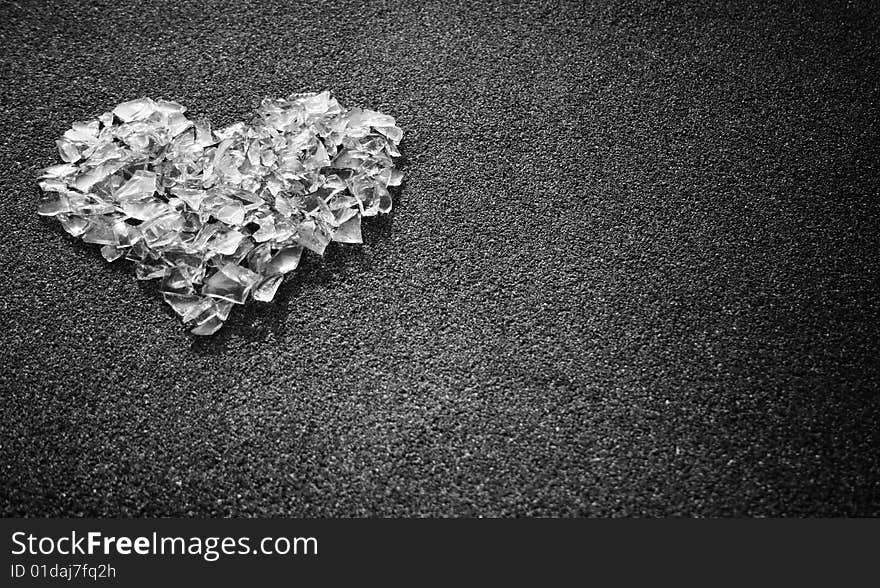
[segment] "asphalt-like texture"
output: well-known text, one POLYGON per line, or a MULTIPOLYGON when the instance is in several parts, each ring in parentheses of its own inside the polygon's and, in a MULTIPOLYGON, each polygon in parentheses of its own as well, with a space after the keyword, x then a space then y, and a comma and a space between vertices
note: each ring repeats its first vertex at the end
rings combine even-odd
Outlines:
POLYGON ((0 130, 0 330, 0 515, 402 516, 585 515, 880 515, 880 366, 878 81, 880 13, 876 3, 612 2, 517 5, 511 2, 190 2, 3 2, 0 23, 2 123, 0 130), (53 142, 73 121, 97 115, 124 100, 144 95, 176 100, 221 125, 240 119, 267 96, 330 88, 344 105, 373 107, 395 116, 404 129, 405 181, 390 217, 365 223, 364 246, 332 246, 323 260, 312 255, 272 303, 236 309, 224 330, 209 339, 192 338, 161 299, 155 284, 136 281, 131 265, 105 263, 95 246, 83 245, 37 214, 36 171, 57 160, 53 142))

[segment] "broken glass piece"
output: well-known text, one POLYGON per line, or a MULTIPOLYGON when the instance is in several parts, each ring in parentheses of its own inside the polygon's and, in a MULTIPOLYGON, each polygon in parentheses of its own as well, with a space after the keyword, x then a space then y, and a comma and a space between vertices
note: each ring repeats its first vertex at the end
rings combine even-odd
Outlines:
POLYGON ((228 201, 230 202, 218 206, 213 212, 216 219, 228 225, 240 225, 244 222, 245 211, 241 202, 233 201, 228 201))
POLYGON ((297 240, 299 244, 321 255, 332 238, 330 232, 325 228, 323 224, 310 219, 302 222, 299 226, 297 236, 297 240))
POLYGON ((155 111, 155 104, 150 98, 141 98, 120 104, 111 112, 123 122, 129 122, 146 118, 155 111))
POLYGON ((383 186, 377 184, 376 191, 378 194, 378 208, 379 212, 383 213, 387 213, 391 211, 392 205, 392 199, 390 194, 388 190, 383 186))
POLYGON ((123 202, 121 207, 126 216, 138 220, 145 221, 150 220, 167 212, 169 207, 160 201, 151 198, 143 200, 123 202))
POLYGON ((162 278, 165 274, 166 266, 162 264, 143 262, 136 262, 135 265, 137 279, 142 280, 148 280, 162 278))
POLYGON ((290 246, 280 249, 266 266, 264 271, 264 275, 269 275, 275 273, 284 274, 294 270, 298 265, 301 258, 302 251, 302 247, 296 246, 290 246))
POLYGON ((361 216, 356 214, 340 225, 333 234, 333 240, 338 242, 347 243, 362 243, 361 228, 361 216))
POLYGON ((74 122, 71 129, 64 133, 64 138, 71 142, 81 144, 89 144, 93 143, 97 140, 100 127, 100 122, 97 120, 82 122, 74 122))
POLYGON ((227 320, 233 306, 233 303, 227 301, 219 300, 215 300, 215 312, 217 317, 221 319, 222 322, 227 320))
POLYGON ((90 223, 89 228, 82 237, 84 242, 105 245, 115 245, 117 241, 115 234, 111 226, 104 217, 95 217, 90 223))
POLYGON ((60 221, 64 229, 70 234, 75 237, 82 235, 86 230, 88 226, 88 221, 82 217, 62 214, 57 217, 60 221))
POLYGON ((283 275, 279 274, 267 277, 254 289, 253 294, 254 300, 265 302, 271 302, 275 295, 283 279, 283 275))
POLYGON ((334 211, 334 217, 332 223, 335 226, 339 227, 353 217, 358 216, 358 212, 357 208, 341 208, 334 211))
POLYGON ((70 164, 62 164, 60 165, 55 165, 44 169, 39 177, 42 178, 65 178, 77 171, 77 166, 70 164))
POLYGON ((230 230, 221 233, 216 236, 208 247, 215 252, 221 255, 231 255, 236 251, 240 243, 245 237, 243 234, 235 230, 230 230))
POLYGON ((56 192, 53 196, 50 192, 41 197, 38 207, 37 214, 44 216, 54 216, 65 213, 71 212, 68 199, 62 194, 56 192))
POLYGON ((263 270, 272 257, 272 248, 270 243, 262 243, 250 251, 247 256, 247 266, 253 271, 259 274, 264 274, 263 270))
POLYGON ((204 336, 213 334, 223 326, 224 320, 215 315, 210 317, 204 322, 198 325, 190 331, 194 334, 204 336))
POLYGON ((227 319, 232 306, 232 302, 210 299, 206 299, 211 302, 204 303, 200 302, 184 317, 184 321, 194 323, 196 326, 190 331, 195 335, 210 335, 217 331, 227 319))
MULTIPOLYGON (((179 308, 184 311, 182 315, 183 322, 187 323, 193 321, 197 318, 210 311, 214 306, 214 300, 208 297, 198 297, 198 299, 194 301, 186 301, 185 306, 181 305, 179 308)), ((178 305, 170 303, 175 310, 178 310, 178 305)), ((180 304, 180 299, 178 299, 178 304, 180 304)), ((167 297, 165 301, 169 300, 167 297)))
POLYGON ((205 298, 203 298, 197 295, 189 294, 181 294, 170 292, 165 292, 163 295, 164 300, 173 308, 175 312, 181 316, 185 316, 197 305, 205 298))
POLYGON ((152 195, 156 190, 156 173, 142 170, 136 170, 132 176, 114 195, 117 200, 123 200, 129 198, 146 195, 152 195))
POLYGON ((55 142, 62 162, 41 171, 37 182, 43 193, 37 211, 40 215, 57 218, 68 233, 101 246, 101 253, 109 262, 123 257, 134 262, 137 279, 160 279, 163 297, 196 335, 210 335, 223 326, 233 306, 251 299, 269 302, 275 297, 285 274, 297 269, 304 247, 321 255, 330 242, 362 243, 361 218, 391 211, 393 203, 388 188, 402 184, 402 175, 392 162, 403 134, 393 117, 367 109, 346 109, 327 91, 263 100, 252 123, 236 123, 215 131, 207 121, 190 119, 181 103, 141 98, 125 102, 91 120, 75 123, 55 142))
POLYGON ((398 127, 392 125, 390 126, 379 126, 375 127, 377 132, 384 134, 388 139, 395 143, 399 143, 403 136, 403 131, 398 127))
POLYGON ((121 257, 125 253, 120 249, 113 245, 104 245, 101 249, 101 254, 108 262, 112 262, 121 257))
POLYGON ((202 293, 210 296, 223 299, 238 304, 244 303, 250 290, 258 279, 259 275, 237 264, 228 263, 223 266, 210 278, 206 281, 202 289, 202 293))
POLYGON ((182 294, 180 295, 191 294, 193 290, 190 279, 185 270, 181 267, 175 267, 165 274, 160 288, 163 293, 182 294))
POLYGON ((62 160, 68 162, 75 162, 80 159, 81 153, 75 144, 65 139, 60 139, 55 142, 62 160))
POLYGON ((261 219, 257 219, 256 221, 260 228, 252 235, 253 239, 257 242, 262 242, 270 240, 276 236, 274 217, 268 216, 261 219))
POLYGON ((174 187, 169 191, 181 200, 188 205, 191 211, 198 212, 206 194, 205 190, 186 188, 178 188, 174 187))

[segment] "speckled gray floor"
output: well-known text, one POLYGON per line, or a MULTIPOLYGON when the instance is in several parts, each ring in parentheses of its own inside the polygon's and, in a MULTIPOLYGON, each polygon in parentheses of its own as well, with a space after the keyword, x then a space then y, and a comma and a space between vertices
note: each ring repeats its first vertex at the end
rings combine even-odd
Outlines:
POLYGON ((20 2, 0 2, 2 129, 0 133, 0 354, 0 513, 7 515, 880 515, 880 471, 878 153, 879 13, 876 3, 664 3, 627 1, 545 4, 426 2, 134 2, 20 2), (131 266, 105 263, 95 247, 80 244, 35 214, 37 169, 56 161, 53 141, 71 121, 100 114, 122 100, 143 95, 177 100, 222 125, 243 117, 265 96, 327 87, 346 105, 371 106, 394 115, 405 130, 406 180, 392 217, 367 225, 363 247, 332 247, 324 260, 312 256, 274 303, 237 310, 224 330, 210 340, 191 338, 151 285, 135 281, 131 266))

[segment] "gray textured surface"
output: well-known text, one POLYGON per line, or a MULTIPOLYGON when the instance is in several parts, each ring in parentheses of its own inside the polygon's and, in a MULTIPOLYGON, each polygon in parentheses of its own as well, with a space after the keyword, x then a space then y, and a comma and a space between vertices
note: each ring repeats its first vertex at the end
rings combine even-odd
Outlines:
POLYGON ((817 8, 755 4, 561 3, 540 7, 505 3, 304 3, 300 8, 269 2, 68 5, 22 1, 2 3, 0 222, 0 346, 0 512, 7 515, 831 515, 880 514, 878 359, 878 11, 867 1, 817 8), (314 257, 282 288, 278 303, 237 310, 218 337, 193 341, 152 285, 135 281, 131 266, 104 263, 95 247, 81 245, 35 215, 36 170, 55 161, 53 141, 70 123, 140 94, 175 99, 222 125, 239 119, 266 95, 329 88, 347 105, 371 106, 394 115, 405 130, 406 182, 392 217, 366 225, 363 247, 332 247, 324 260, 314 257))

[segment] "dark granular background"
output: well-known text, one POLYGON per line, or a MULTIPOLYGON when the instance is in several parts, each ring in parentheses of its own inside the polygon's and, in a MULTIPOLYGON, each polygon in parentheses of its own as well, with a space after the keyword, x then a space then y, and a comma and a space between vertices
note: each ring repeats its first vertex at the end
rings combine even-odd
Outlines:
POLYGON ((880 15, 876 2, 789 3, 696 3, 328 2, 41 2, 2 2, 0 25, 2 119, 0 181, 0 353, 0 509, 3 515, 295 515, 880 515, 880 341, 878 127, 880 15), (392 216, 366 223, 364 246, 332 246, 323 259, 311 255, 274 302, 237 309, 218 336, 191 338, 151 283, 137 282, 130 264, 106 264, 95 246, 83 245, 35 214, 37 170, 58 160, 53 142, 73 121, 98 115, 124 100, 144 95, 175 100, 223 125, 247 115, 266 96, 329 88, 345 106, 369 106, 394 115, 403 129, 406 179, 392 216))

